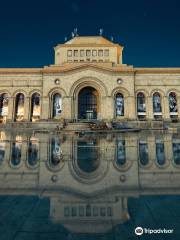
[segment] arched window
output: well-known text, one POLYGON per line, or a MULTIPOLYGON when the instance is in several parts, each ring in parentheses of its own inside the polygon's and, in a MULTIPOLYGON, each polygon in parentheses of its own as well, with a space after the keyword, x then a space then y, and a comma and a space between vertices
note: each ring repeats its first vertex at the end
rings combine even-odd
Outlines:
POLYGON ((57 93, 53 95, 53 118, 56 118, 60 116, 62 111, 62 98, 60 94, 58 93, 57 93))
POLYGON ((0 96, 0 116, 4 117, 8 115, 8 104, 9 98, 8 100, 8 95, 9 94, 5 93, 1 95, 0 96))
POLYGON ((146 142, 140 141, 139 144, 139 156, 140 164, 144 166, 145 166, 147 165, 149 161, 148 150, 148 144, 146 142))
POLYGON ((53 139, 52 137, 50 144, 51 144, 50 147, 50 158, 49 160, 50 164, 49 164, 51 168, 55 168, 58 167, 61 161, 62 157, 62 151, 60 141, 60 139, 56 137, 54 137, 53 139))
POLYGON ((28 165, 31 167, 36 167, 38 162, 38 157, 39 145, 37 139, 33 137, 34 138, 31 138, 28 144, 28 157, 27 162, 28 160, 28 165))
POLYGON ((23 120, 24 116, 24 94, 20 93, 18 95, 17 93, 15 104, 15 120, 19 121, 23 120))
POLYGON ((125 140, 117 140, 116 145, 117 143, 116 148, 116 165, 119 167, 123 166, 126 162, 126 158, 125 145, 125 140))
POLYGON ((165 154, 164 147, 164 143, 160 141, 157 141, 156 144, 156 157, 157 163, 161 166, 165 164, 165 154))
POLYGON ((169 108, 170 116, 173 117, 178 115, 177 102, 176 94, 173 92, 172 91, 169 95, 169 108))
POLYGON ((175 141, 175 139, 172 143, 173 152, 173 156, 174 162, 176 165, 180 165, 180 142, 179 141, 175 141))
POLYGON ((21 157, 22 143, 22 138, 21 136, 17 136, 15 141, 13 142, 12 143, 12 149, 11 160, 11 164, 15 167, 19 166, 21 161, 21 157))
POLYGON ((31 120, 34 121, 39 120, 40 118, 40 95, 39 93, 35 93, 32 95, 31 102, 31 120))
POLYGON ((153 95, 153 110, 154 116, 157 120, 158 119, 162 117, 162 110, 161 101, 161 97, 159 93, 157 92, 156 91, 153 95))
POLYGON ((144 118, 146 114, 146 111, 145 98, 144 94, 141 92, 137 94, 137 109, 138 117, 140 118, 144 118))
POLYGON ((5 147, 6 143, 3 141, 4 142, 0 142, 0 166, 1 166, 4 160, 5 154, 5 147))
POLYGON ((116 117, 120 116, 124 116, 124 97, 121 93, 117 93, 115 97, 115 105, 116 113, 116 117))

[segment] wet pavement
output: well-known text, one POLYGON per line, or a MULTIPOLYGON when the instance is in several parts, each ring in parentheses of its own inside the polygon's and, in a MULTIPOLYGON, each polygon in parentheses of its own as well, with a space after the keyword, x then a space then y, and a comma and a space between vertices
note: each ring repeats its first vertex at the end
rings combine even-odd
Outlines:
POLYGON ((167 132, 147 132, 133 133, 98 135, 57 135, 38 132, 28 133, 19 132, 14 134, 7 132, 1 132, 0 137, 0 240, 25 240, 44 239, 52 240, 61 239, 70 240, 89 239, 102 240, 110 239, 114 240, 149 239, 180 239, 180 153, 179 149, 180 135, 167 132), (134 230, 138 227, 142 227, 143 235, 136 235, 134 230), (151 230, 167 231, 165 233, 150 233, 151 230))

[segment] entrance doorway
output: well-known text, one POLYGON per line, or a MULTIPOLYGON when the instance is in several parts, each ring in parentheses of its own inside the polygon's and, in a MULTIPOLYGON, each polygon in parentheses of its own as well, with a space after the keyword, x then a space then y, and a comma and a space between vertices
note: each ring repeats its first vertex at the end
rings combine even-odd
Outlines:
POLYGON ((81 119, 86 119, 88 120, 93 119, 97 119, 98 105, 98 94, 97 90, 92 87, 85 87, 79 92, 78 99, 78 118, 81 119))

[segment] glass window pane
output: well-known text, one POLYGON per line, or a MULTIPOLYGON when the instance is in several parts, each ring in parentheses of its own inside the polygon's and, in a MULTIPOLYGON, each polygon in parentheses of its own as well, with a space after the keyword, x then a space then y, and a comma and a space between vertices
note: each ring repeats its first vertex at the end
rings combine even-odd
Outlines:
POLYGON ((145 143, 140 142, 139 145, 139 155, 140 163, 143 165, 147 165, 149 160, 148 155, 148 145, 149 144, 145 143))
POLYGON ((177 103, 176 94, 172 92, 172 93, 169 94, 169 109, 170 113, 177 112, 177 103))
POLYGON ((162 112, 161 103, 161 98, 159 93, 154 93, 153 98, 153 109, 154 113, 162 112))
POLYGON ((51 151, 50 162, 50 166, 55 168, 56 167, 59 165, 62 157, 62 151, 60 141, 60 139, 56 137, 57 138, 52 138, 50 145, 51 143, 51 151))
POLYGON ((156 142, 156 156, 157 162, 160 166, 161 165, 165 164, 165 156, 164 147, 164 143, 156 142))
POLYGON ((0 116, 7 116, 8 114, 8 105, 9 99, 7 94, 6 93, 1 95, 0 96, 0 116))
POLYGON ((67 56, 70 57, 72 57, 72 50, 68 50, 67 52, 67 56))
POLYGON ((101 57, 103 56, 103 50, 99 50, 98 52, 98 56, 101 57))
POLYGON ((5 154, 5 147, 6 143, 4 142, 0 142, 0 166, 1 166, 4 160, 5 154))
POLYGON ((109 56, 109 50, 107 49, 108 50, 104 50, 104 56, 107 56, 105 57, 109 56))
POLYGON ((65 217, 69 217, 70 215, 70 211, 69 207, 65 207, 64 210, 64 215, 65 217))
POLYGON ((125 140, 118 140, 117 143, 117 149, 116 160, 116 164, 119 166, 121 166, 125 164, 126 162, 125 146, 125 140))
POLYGON ((29 166, 33 167, 37 165, 38 161, 38 144, 37 140, 33 139, 35 140, 30 140, 28 146, 28 162, 29 166))
POLYGON ((78 50, 74 50, 74 57, 78 57, 78 50))
POLYGON ((173 149, 173 153, 174 163, 178 165, 180 165, 180 143, 174 142, 172 144, 173 149))
POLYGON ((122 94, 117 94, 115 100, 116 115, 117 116, 124 116, 124 98, 122 94))
POLYGON ((93 172, 98 168, 100 163, 99 154, 99 149, 98 149, 96 141, 92 141, 86 142, 82 141, 78 141, 77 146, 77 163, 79 168, 84 172, 89 173, 93 172))
POLYGON ((53 116, 54 118, 60 116, 62 111, 62 100, 61 95, 57 93, 58 94, 54 94, 53 99, 53 116))
POLYGON ((140 112, 146 112, 145 99, 145 97, 143 93, 139 93, 137 96, 137 111, 140 112))

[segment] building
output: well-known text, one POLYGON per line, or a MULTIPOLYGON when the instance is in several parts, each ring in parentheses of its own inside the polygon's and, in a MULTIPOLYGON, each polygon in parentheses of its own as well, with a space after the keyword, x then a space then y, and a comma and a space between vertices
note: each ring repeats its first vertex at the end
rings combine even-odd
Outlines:
POLYGON ((169 121, 174 120, 178 121, 180 117, 180 68, 138 68, 124 64, 123 65, 122 58, 123 47, 106 39, 101 36, 75 36, 74 38, 66 42, 55 47, 55 61, 53 65, 47 66, 40 68, 0 68, 0 117, 2 122, 17 122, 22 121, 27 122, 44 121, 57 121, 61 119, 65 119, 71 121, 80 120, 85 121, 95 119, 112 121, 111 120, 146 121, 158 120, 169 121))

